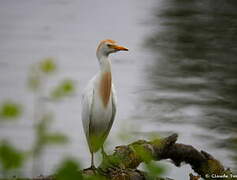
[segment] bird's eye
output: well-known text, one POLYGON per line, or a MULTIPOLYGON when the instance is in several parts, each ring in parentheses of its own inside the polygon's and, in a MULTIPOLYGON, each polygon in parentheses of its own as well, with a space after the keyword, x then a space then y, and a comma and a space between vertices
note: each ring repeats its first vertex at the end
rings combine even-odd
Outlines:
POLYGON ((111 44, 107 44, 107 46, 111 48, 113 46, 111 44))

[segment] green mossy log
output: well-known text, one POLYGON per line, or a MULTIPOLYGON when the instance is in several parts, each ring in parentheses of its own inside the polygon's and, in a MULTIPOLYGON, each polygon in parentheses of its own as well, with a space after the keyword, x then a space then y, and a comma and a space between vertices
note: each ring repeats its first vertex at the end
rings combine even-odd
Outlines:
MULTIPOLYGON (((97 173, 106 177, 113 180, 128 179, 147 179, 147 175, 142 171, 138 170, 137 168, 142 162, 157 161, 165 159, 171 159, 175 166, 179 166, 183 163, 189 164, 195 172, 205 179, 215 179, 211 177, 212 174, 219 175, 224 175, 222 174, 230 175, 231 173, 230 169, 225 169, 223 165, 216 159, 208 153, 204 151, 200 151, 196 150, 193 146, 184 144, 176 143, 178 137, 177 133, 165 138, 156 139, 152 141, 139 140, 130 144, 116 147, 113 154, 105 157, 102 162, 97 169, 97 173)), ((92 170, 86 169, 83 173, 87 174, 92 170)))

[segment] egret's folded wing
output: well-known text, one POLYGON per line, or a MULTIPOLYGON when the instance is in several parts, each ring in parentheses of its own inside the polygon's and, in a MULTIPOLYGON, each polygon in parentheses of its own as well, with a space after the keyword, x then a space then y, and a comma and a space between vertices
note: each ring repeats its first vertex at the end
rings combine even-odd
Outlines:
POLYGON ((94 85, 94 79, 92 79, 89 83, 85 89, 83 94, 82 97, 82 110, 81 115, 84 130, 87 140, 88 142, 89 140, 89 125, 91 120, 92 112, 92 108, 94 93, 94 88, 93 83, 94 85))
POLYGON ((117 109, 117 98, 115 89, 113 83, 112 85, 112 117, 110 123, 111 121, 111 127, 112 125, 113 124, 117 109))
POLYGON ((112 97, 112 114, 107 130, 106 130, 104 135, 104 139, 106 139, 110 131, 114 121, 117 109, 117 98, 115 89, 113 83, 112 85, 112 95, 111 93, 112 97))

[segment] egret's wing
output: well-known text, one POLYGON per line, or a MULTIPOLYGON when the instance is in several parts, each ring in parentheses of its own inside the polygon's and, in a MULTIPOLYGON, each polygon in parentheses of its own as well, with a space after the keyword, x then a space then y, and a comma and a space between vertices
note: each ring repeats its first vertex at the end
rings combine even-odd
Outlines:
POLYGON ((107 130, 105 133, 104 138, 106 139, 109 133, 114 121, 117 109, 117 100, 116 93, 113 83, 112 85, 112 114, 107 130))
POLYGON ((117 109, 117 98, 115 89, 113 83, 112 85, 112 116, 110 122, 110 127, 109 127, 111 130, 112 124, 113 124, 117 109))
POLYGON ((81 111, 82 118, 81 116, 84 130, 88 143, 89 143, 89 125, 91 120, 92 112, 92 108, 94 93, 94 79, 96 78, 93 78, 88 84, 84 91, 84 92, 82 96, 82 113, 81 111))

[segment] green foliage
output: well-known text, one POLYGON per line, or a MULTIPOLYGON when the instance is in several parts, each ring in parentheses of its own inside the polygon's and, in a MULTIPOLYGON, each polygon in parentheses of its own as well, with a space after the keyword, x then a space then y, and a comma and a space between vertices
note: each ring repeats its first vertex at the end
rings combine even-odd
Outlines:
POLYGON ((80 166, 78 162, 74 160, 70 159, 63 161, 59 167, 56 171, 55 175, 55 179, 60 180, 94 180, 106 180, 106 178, 105 177, 98 174, 92 175, 88 175, 82 174, 82 169, 81 171, 80 166))
POLYGON ((150 162, 145 164, 145 168, 149 177, 148 178, 148 179, 153 180, 154 180, 159 176, 160 176, 165 173, 165 168, 160 165, 159 165, 156 163, 152 161, 150 162))
POLYGON ((148 150, 143 147, 144 146, 134 144, 133 147, 133 148, 138 156, 140 157, 143 162, 148 163, 152 160, 152 155, 148 150))
POLYGON ((103 162, 104 163, 100 164, 100 170, 105 171, 107 171, 105 170, 109 167, 115 166, 113 167, 118 167, 123 158, 120 156, 109 155, 108 157, 108 155, 105 157, 103 157, 103 162))
POLYGON ((1 143, 0 141, 0 165, 2 169, 2 170, 6 172, 10 170, 19 168, 23 165, 24 159, 23 153, 11 145, 6 141, 2 141, 1 143))
POLYGON ((28 86, 31 90, 35 91, 39 89, 41 84, 41 79, 39 73, 33 72, 32 72, 28 79, 28 86))
POLYGON ((47 75, 51 74, 56 71, 57 67, 57 66, 54 61, 54 60, 50 58, 47 58, 43 60, 38 64, 37 65, 33 65, 29 76, 28 79, 28 86, 31 90, 36 91, 41 87, 44 85, 42 84, 44 79, 43 78, 45 74, 47 75))
POLYGON ((55 72, 55 71, 57 67, 53 59, 49 58, 47 58, 40 62, 39 67, 39 68, 42 72, 47 74, 55 72))
POLYGON ((51 145, 49 144, 63 144, 67 142, 68 140, 68 138, 64 135, 58 132, 54 133, 46 134, 44 138, 45 138, 45 142, 44 140, 45 144, 51 145))
POLYGON ((67 160, 63 162, 56 172, 56 175, 55 179, 60 180, 79 180, 83 178, 81 173, 79 164, 74 160, 67 160))
MULTIPOLYGON (((33 171, 37 170, 38 166, 34 166, 35 162, 38 162, 39 158, 41 157, 42 153, 46 146, 51 145, 57 145, 66 143, 69 140, 66 136, 59 132, 51 132, 49 128, 52 121, 52 114, 47 113, 44 111, 36 114, 34 121, 36 122, 35 129, 36 137, 33 148, 30 150, 28 155, 33 156, 33 171)), ((39 106, 45 105, 40 101, 42 91, 38 90, 44 90, 46 81, 49 76, 48 75, 56 71, 57 67, 55 63, 51 58, 43 59, 39 64, 33 65, 30 73, 28 79, 28 85, 31 90, 37 95, 35 100, 35 104, 39 106)), ((23 164, 28 158, 22 152, 17 150, 16 148, 5 141, 1 142, 0 140, 0 167, 4 176, 6 176, 9 171, 20 168, 23 164)), ((19 117, 22 113, 22 107, 18 104, 10 101, 6 101, 0 105, 0 120, 10 119, 14 119, 19 117)), ((59 179, 81 179, 82 177, 81 173, 77 172, 79 166, 71 161, 67 161, 64 165, 60 170, 58 174, 59 179)), ((53 98, 62 98, 66 96, 71 95, 75 90, 74 82, 68 79, 61 82, 51 94, 53 98)), ((35 107, 37 111, 38 107, 35 107)))
POLYGON ((51 96, 55 99, 60 99, 66 96, 70 95, 75 92, 75 86, 73 81, 68 79, 66 80, 64 80, 52 91, 51 96))
POLYGON ((0 107, 0 119, 14 119, 19 117, 22 113, 22 109, 20 105, 16 103, 9 101, 7 101, 3 103, 0 107))
POLYGON ((82 179, 87 180, 107 180, 105 177, 98 174, 94 175, 88 176, 83 176, 84 178, 82 179))
MULTIPOLYGON (((51 145, 57 145, 66 143, 69 140, 66 136, 59 132, 52 132, 49 130, 50 124, 52 121, 52 115, 47 113, 47 109, 45 108, 44 112, 37 113, 34 120, 36 123, 35 129, 36 135, 36 139, 33 147, 31 151, 33 158, 33 171, 38 171, 39 167, 37 163, 42 154, 42 152, 46 146, 51 145)), ((43 92, 48 92, 45 88, 47 84, 45 84, 48 79, 50 75, 56 71, 57 66, 52 58, 46 58, 37 64, 33 66, 28 79, 28 84, 30 88, 35 94, 35 104, 37 105, 36 109, 44 105, 40 99, 42 98, 43 92)), ((55 99, 58 98, 62 98, 73 93, 75 90, 75 88, 72 80, 63 80, 50 95, 55 99)))
POLYGON ((34 155, 34 156, 38 156, 40 155, 42 150, 48 145, 54 145, 63 144, 67 142, 68 140, 68 138, 62 134, 58 132, 53 132, 55 133, 50 132, 49 129, 50 122, 52 122, 52 115, 50 114, 46 114, 38 123, 36 126, 36 142, 33 149, 34 155))

